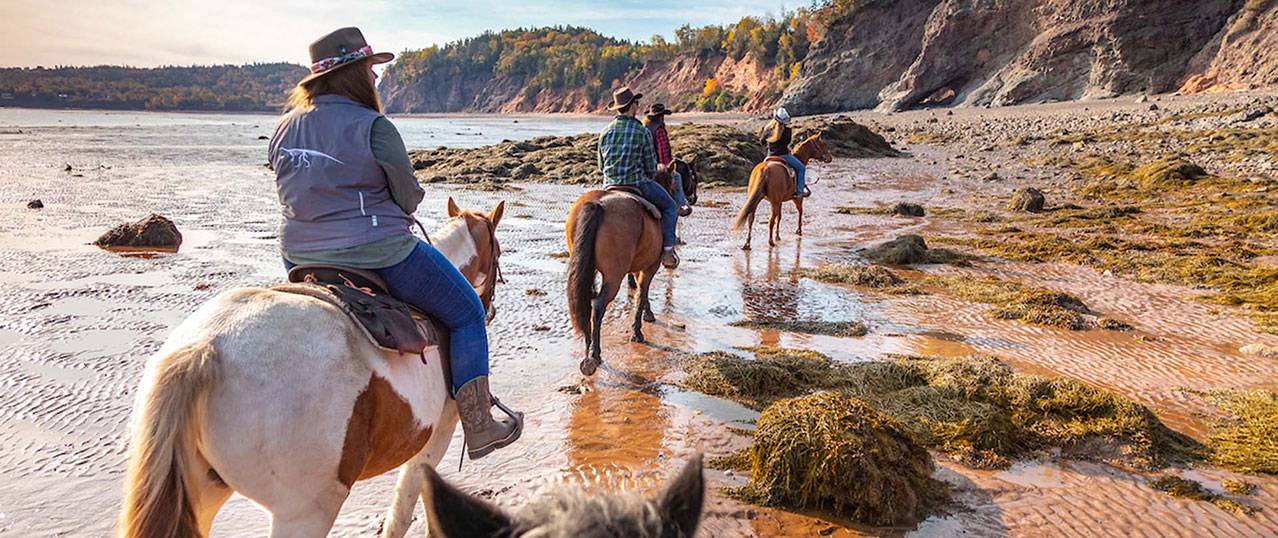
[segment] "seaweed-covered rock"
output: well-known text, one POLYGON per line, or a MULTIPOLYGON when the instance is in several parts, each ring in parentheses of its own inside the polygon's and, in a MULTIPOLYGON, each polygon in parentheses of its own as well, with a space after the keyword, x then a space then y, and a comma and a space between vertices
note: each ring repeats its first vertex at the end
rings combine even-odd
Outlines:
POLYGON ((890 525, 916 522, 925 517, 933 506, 946 497, 946 487, 931 477, 934 467, 930 454, 895 422, 856 398, 835 393, 820 393, 775 402, 761 413, 750 452, 751 465, 750 480, 744 491, 747 496, 764 504, 791 508, 824 510, 855 521, 873 525, 890 525))
POLYGON ((906 265, 920 263, 928 263, 928 248, 924 239, 920 236, 911 234, 911 235, 900 236, 893 240, 885 242, 870 248, 863 253, 865 257, 879 263, 894 265, 906 265))
POLYGON ((1041 191, 1032 187, 1025 187, 1014 190, 1008 205, 1008 209, 1014 211, 1038 212, 1043 210, 1045 203, 1045 197, 1041 191))
POLYGON ((1166 157, 1151 162, 1137 168, 1131 174, 1143 188, 1152 188, 1173 185, 1181 185, 1195 181, 1208 175, 1204 169, 1197 165, 1179 157, 1166 157))
POLYGON ((818 132, 822 132, 822 138, 828 145, 833 156, 844 158, 889 157, 901 156, 901 152, 892 147, 883 137, 865 126, 857 123, 847 116, 821 116, 802 118, 795 122, 796 144, 801 141, 801 136, 818 132))
POLYGON ((888 213, 901 216, 922 217, 926 214, 924 207, 918 204, 903 202, 899 202, 888 208, 888 213))
POLYGON ((182 236, 174 223, 167 218, 156 214, 153 214, 137 222, 129 224, 122 224, 103 234, 93 243, 97 246, 105 248, 141 248, 174 249, 179 248, 182 242, 182 236))
POLYGON ((796 271, 797 275, 827 282, 840 283, 876 288, 889 288, 902 285, 905 281, 888 269, 878 265, 848 264, 835 263, 822 265, 814 268, 804 268, 796 271))

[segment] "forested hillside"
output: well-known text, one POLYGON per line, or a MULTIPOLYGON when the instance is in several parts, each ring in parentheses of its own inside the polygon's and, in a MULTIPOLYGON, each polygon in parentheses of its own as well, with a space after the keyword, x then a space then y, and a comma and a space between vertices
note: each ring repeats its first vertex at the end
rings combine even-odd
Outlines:
POLYGON ((272 63, 242 65, 142 68, 108 66, 37 68, 0 68, 0 106, 71 107, 159 110, 256 111, 278 110, 285 100, 289 89, 308 72, 306 68, 294 64, 272 63))

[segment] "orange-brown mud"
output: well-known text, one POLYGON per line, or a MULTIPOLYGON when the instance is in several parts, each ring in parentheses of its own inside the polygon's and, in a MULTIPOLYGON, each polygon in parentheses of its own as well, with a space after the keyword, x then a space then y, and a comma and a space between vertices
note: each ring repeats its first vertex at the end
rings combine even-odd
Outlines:
MULTIPOLYGON (((457 470, 459 437, 441 465, 443 474, 463 488, 512 507, 564 482, 584 482, 593 487, 655 488, 696 451, 723 456, 750 443, 737 429, 751 429, 756 413, 735 403, 680 389, 679 354, 764 344, 814 349, 844 361, 872 360, 890 353, 937 355, 993 354, 1025 372, 1068 377, 1115 390, 1148 406, 1173 428, 1202 439, 1211 408, 1187 390, 1276 386, 1278 361, 1238 353, 1240 344, 1278 342, 1278 336, 1258 334, 1245 314, 1196 302, 1190 288, 1139 283, 1076 266, 976 261, 971 267, 929 266, 914 269, 930 273, 991 275, 1075 294, 1096 311, 1135 325, 1133 332, 1059 330, 994 318, 986 306, 943 295, 892 295, 798 278, 793 271, 829 262, 860 261, 855 249, 905 233, 966 233, 963 225, 941 219, 837 214, 835 205, 878 206, 906 200, 930 206, 965 203, 946 189, 964 190, 962 180, 942 179, 946 148, 912 145, 913 158, 838 161, 813 167, 816 184, 802 240, 794 236, 794 208, 786 205, 781 245, 742 252, 726 228, 745 194, 738 190, 703 192, 705 204, 683 223, 682 267, 659 275, 651 291, 658 322, 645 327, 649 345, 627 343, 631 301, 619 296, 605 321, 604 367, 590 380, 577 373, 583 347, 569 328, 563 293, 563 216, 580 188, 530 184, 518 192, 488 193, 431 185, 419 216, 431 227, 442 218, 445 198, 454 195, 463 207, 488 208, 503 198, 509 206, 500 227, 506 284, 497 290, 498 317, 491 326, 493 392, 528 417, 524 437, 517 444, 457 470), (728 327, 742 318, 865 321, 871 330, 862 338, 837 338, 728 327), (528 288, 546 290, 546 296, 527 295, 528 288)), ((124 463, 125 423, 144 359, 157 349, 171 327, 216 293, 237 286, 270 284, 283 276, 274 237, 278 206, 257 144, 218 148, 197 181, 185 181, 183 172, 111 154, 108 134, 52 130, 41 134, 81 159, 111 165, 71 181, 56 165, 9 156, 1 180, 20 181, 23 191, 0 194, 0 484, 0 535, 108 535, 113 524, 124 463), (87 245, 100 231, 151 212, 173 217, 187 239, 178 253, 145 258, 121 256, 87 245), (21 207, 37 194, 48 206, 37 213, 21 207)), ((915 528, 875 529, 740 503, 719 491, 745 482, 740 473, 708 470, 711 492, 702 529, 703 536, 1060 535, 1262 536, 1278 534, 1278 477, 1242 476, 1259 488, 1239 501, 1261 509, 1250 516, 1225 512, 1210 504, 1176 499, 1147 487, 1148 476, 1099 464, 1057 460, 1023 461, 1004 471, 972 471, 936 453, 939 478, 955 486, 954 503, 915 528)), ((372 536, 390 499, 395 476, 388 474, 356 485, 332 534, 372 536)), ((236 496, 214 523, 214 536, 261 535, 268 519, 249 502, 236 496)), ((1180 472, 1214 490, 1235 473, 1203 466, 1180 472)), ((423 532, 420 508, 411 536, 423 532)))

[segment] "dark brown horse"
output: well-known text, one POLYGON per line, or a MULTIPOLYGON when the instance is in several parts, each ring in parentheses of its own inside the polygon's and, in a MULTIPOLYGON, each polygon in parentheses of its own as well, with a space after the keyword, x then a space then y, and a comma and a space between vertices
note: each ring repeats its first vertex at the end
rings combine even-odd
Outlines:
POLYGON ((695 156, 687 161, 677 158, 672 161, 670 167, 681 176, 684 193, 689 205, 695 205, 698 199, 697 190, 699 183, 698 173, 696 169, 696 165, 697 157, 695 156))
MULTIPOLYGON (((795 179, 791 177, 789 167, 783 163, 765 160, 754 167, 749 183, 749 195, 746 203, 739 212, 732 229, 735 231, 748 222, 747 237, 741 250, 750 250, 752 237, 752 228, 757 207, 765 196, 771 204, 772 211, 769 220, 769 246, 774 246, 776 241, 780 241, 781 209, 782 202, 794 201, 798 214, 798 223, 796 234, 801 236, 803 223, 803 198, 795 198, 795 179)), ((794 149, 793 154, 806 166, 813 157, 829 164, 833 159, 828 147, 821 137, 821 132, 807 138, 794 149)))
MULTIPOLYGON (((586 356, 579 365, 583 375, 592 375, 601 363, 600 332, 603 317, 607 307, 619 292, 624 276, 637 273, 639 288, 632 329, 632 342, 645 342, 641 323, 655 321, 648 297, 650 285, 660 265, 663 239, 659 221, 651 216, 643 206, 628 197, 611 195, 607 190, 594 190, 581 194, 570 210, 566 223, 566 237, 569 251, 567 289, 570 315, 574 330, 585 338, 586 356), (602 275, 602 285, 595 291, 595 272, 602 275)), ((670 193, 673 189, 671 175, 662 168, 655 179, 670 193)))

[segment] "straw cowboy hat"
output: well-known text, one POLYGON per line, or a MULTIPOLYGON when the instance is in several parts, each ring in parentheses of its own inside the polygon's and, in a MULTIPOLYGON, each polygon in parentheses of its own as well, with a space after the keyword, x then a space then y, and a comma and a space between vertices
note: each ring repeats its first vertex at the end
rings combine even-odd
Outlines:
POLYGON ((643 93, 635 93, 627 86, 623 86, 613 92, 613 104, 607 108, 610 110, 619 111, 630 105, 633 102, 643 97, 643 93))
POLYGON ((342 66, 371 57, 373 63, 377 64, 390 62, 395 58, 394 54, 385 52, 374 53, 359 29, 353 26, 336 30, 320 38, 311 44, 309 48, 311 62, 310 69, 311 74, 302 80, 303 84, 333 71, 342 66))

